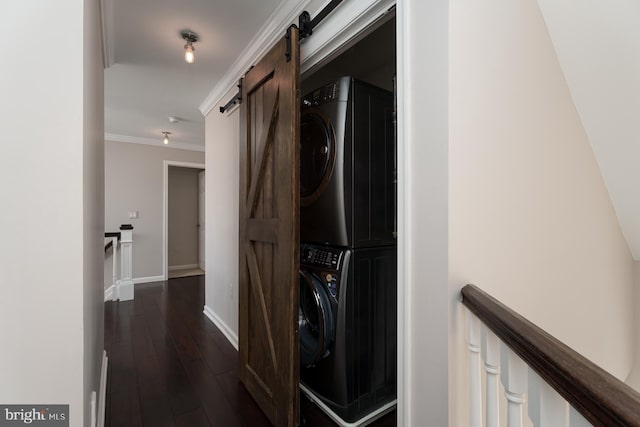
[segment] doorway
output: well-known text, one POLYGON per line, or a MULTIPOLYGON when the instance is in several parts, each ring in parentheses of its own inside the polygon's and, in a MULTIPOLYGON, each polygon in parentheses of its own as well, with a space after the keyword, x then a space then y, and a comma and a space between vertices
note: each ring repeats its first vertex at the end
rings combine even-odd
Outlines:
POLYGON ((205 204, 205 188, 206 176, 204 170, 200 170, 198 173, 198 222, 197 226, 198 230, 198 264, 200 269, 204 272, 206 271, 205 262, 205 239, 206 235, 205 230, 206 225, 205 204))
POLYGON ((203 181, 205 165, 201 164, 164 161, 163 186, 163 272, 164 280, 180 277, 186 277, 204 274, 204 264, 200 262, 204 255, 199 254, 204 247, 204 203, 204 186, 199 184, 203 181), (202 225, 203 232, 199 232, 202 225))
POLYGON ((301 366, 301 400, 307 398, 338 425, 365 424, 380 417, 394 419, 397 390, 396 363, 398 356, 396 336, 398 318, 397 247, 397 224, 396 181, 397 161, 393 114, 396 68, 396 19, 391 12, 358 36, 358 42, 343 48, 329 59, 302 75, 301 88, 302 105, 301 122, 301 235, 302 239, 301 284, 301 295, 300 354, 303 362, 309 349, 315 350, 314 358, 301 366), (360 346, 344 344, 348 332, 360 346), (333 313, 342 313, 354 323, 347 323, 333 313), (328 259, 339 266, 334 269, 322 263, 328 259), (308 288, 312 297, 305 299, 303 291, 308 288), (338 190, 330 191, 335 188, 345 188, 344 195, 338 190), (359 194, 358 198, 350 199, 349 194, 359 194), (376 319, 373 325, 365 319, 376 319), (351 378, 358 387, 352 387, 351 378), (376 305, 368 305, 375 299, 376 305))

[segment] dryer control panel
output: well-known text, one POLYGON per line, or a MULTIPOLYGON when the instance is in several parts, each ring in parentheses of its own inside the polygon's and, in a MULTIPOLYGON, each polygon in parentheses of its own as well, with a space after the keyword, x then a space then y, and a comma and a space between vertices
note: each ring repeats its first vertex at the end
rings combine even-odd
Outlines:
POLYGON ((321 105, 328 102, 337 101, 347 101, 351 77, 343 77, 336 81, 316 89, 302 97, 302 107, 305 108, 321 105))
POLYGON ((338 249, 330 248, 323 248, 307 246, 303 246, 301 253, 301 263, 307 265, 311 265, 335 270, 339 269, 343 251, 338 249))
POLYGON ((326 102, 331 101, 337 98, 339 94, 339 85, 336 83, 332 83, 334 84, 327 85, 321 88, 317 89, 303 97, 302 104, 303 102, 303 106, 316 106, 326 102))

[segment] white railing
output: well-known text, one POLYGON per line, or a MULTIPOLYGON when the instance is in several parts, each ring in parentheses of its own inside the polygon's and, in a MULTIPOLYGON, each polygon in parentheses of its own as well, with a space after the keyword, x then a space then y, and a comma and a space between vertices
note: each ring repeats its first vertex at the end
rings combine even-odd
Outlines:
POLYGON ((107 246, 105 246, 105 277, 107 268, 111 269, 111 282, 110 286, 105 286, 105 300, 118 300, 125 301, 134 299, 134 286, 132 277, 133 263, 132 255, 133 235, 133 227, 129 225, 122 225, 119 233, 105 233, 110 236, 105 238, 105 244, 111 246, 107 252, 107 246), (118 258, 118 247, 120 247, 120 258, 118 258), (110 245, 107 239, 111 239, 110 245))
POLYGON ((627 426, 640 426, 640 394, 609 374, 473 285, 467 285, 462 290, 462 302, 467 308, 467 342, 470 358, 470 427, 516 427, 533 426, 540 427, 627 426))
POLYGON ((105 281, 105 289, 112 287, 116 283, 117 279, 117 268, 118 264, 117 259, 117 255, 119 240, 119 236, 110 236, 105 238, 105 275, 104 273, 105 281))

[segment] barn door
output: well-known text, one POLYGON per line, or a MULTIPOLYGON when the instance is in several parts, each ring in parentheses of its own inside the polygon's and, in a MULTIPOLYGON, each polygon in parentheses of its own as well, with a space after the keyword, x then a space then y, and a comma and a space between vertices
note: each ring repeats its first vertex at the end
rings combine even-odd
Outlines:
POLYGON ((240 379, 275 426, 297 426, 299 399, 298 393, 299 371, 298 336, 299 198, 299 57, 297 28, 291 28, 286 35, 245 77, 242 84, 240 170, 240 216, 239 327, 240 379))

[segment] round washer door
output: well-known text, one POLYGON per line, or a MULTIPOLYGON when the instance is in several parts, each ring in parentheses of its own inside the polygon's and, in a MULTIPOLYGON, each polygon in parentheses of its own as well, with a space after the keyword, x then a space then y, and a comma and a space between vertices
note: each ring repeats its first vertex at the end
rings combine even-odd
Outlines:
POLYGON ((334 335, 334 327, 333 314, 329 297, 323 283, 312 273, 300 271, 299 319, 300 355, 300 361, 303 366, 309 366, 319 361, 328 355, 330 346, 334 335))
POLYGON ((300 185, 301 205, 306 206, 314 202, 320 195, 328 183, 332 173, 335 156, 335 138, 333 130, 328 120, 318 110, 308 110, 303 112, 301 118, 300 139, 301 143, 300 154, 300 185))

